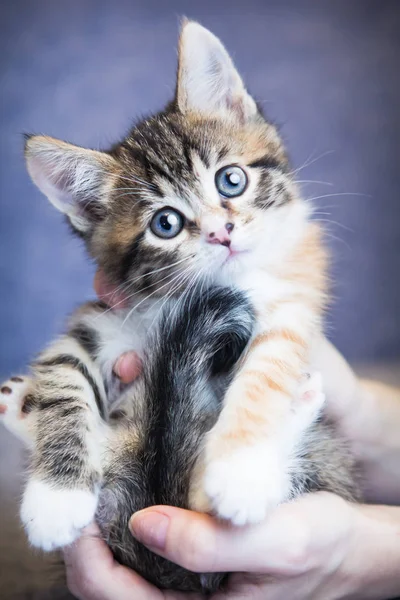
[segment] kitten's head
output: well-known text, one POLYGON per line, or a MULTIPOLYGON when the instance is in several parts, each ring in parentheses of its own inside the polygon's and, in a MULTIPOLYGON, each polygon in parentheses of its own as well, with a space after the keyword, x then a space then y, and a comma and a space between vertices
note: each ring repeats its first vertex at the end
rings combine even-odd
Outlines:
POLYGON ((237 276, 257 265, 268 266, 278 262, 305 228, 308 210, 296 195, 282 143, 274 126, 265 120, 252 97, 248 93, 225 48, 213 34, 194 22, 185 22, 180 39, 177 81, 175 99, 165 110, 139 123, 123 142, 104 152, 83 149, 45 136, 31 136, 26 143, 27 166, 32 179, 58 209, 65 213, 73 227, 86 241, 89 251, 113 283, 128 285, 132 291, 140 289, 162 294, 205 279, 218 283, 234 282, 237 276))

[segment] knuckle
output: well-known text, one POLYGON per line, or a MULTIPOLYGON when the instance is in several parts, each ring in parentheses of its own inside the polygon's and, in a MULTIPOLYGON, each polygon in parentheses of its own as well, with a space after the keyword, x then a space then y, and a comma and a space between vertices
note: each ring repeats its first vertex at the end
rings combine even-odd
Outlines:
POLYGON ((80 600, 94 600, 97 596, 98 588, 97 579, 91 571, 79 572, 75 569, 67 569, 67 585, 69 590, 74 596, 80 600))
POLYGON ((186 527, 180 543, 180 548, 179 553, 181 558, 180 562, 183 567, 193 572, 200 572, 212 570, 215 554, 214 550, 215 546, 214 537, 205 524, 200 521, 192 523, 186 527))
POLYGON ((311 560, 311 554, 310 550, 311 546, 310 533, 306 527, 299 523, 296 523, 296 526, 292 528, 291 535, 291 542, 286 547, 285 569, 288 573, 295 574, 300 573, 309 568, 311 560))

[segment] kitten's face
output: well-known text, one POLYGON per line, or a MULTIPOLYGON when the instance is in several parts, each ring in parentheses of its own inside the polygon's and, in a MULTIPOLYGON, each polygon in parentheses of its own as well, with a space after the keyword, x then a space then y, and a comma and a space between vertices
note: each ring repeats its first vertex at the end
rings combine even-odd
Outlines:
POLYGON ((48 138, 34 137, 27 142, 28 168, 35 182, 69 218, 73 226, 86 240, 90 251, 111 280, 132 292, 139 290, 162 295, 202 282, 233 283, 243 274, 256 268, 277 265, 306 223, 307 209, 296 196, 282 145, 275 128, 264 119, 246 90, 229 57, 219 40, 198 24, 187 23, 181 34, 176 98, 167 110, 139 124, 124 141, 107 154, 83 150, 48 138))
POLYGON ((273 257, 304 213, 295 198, 286 160, 275 129, 260 118, 256 122, 248 124, 225 123, 217 120, 192 118, 173 113, 159 115, 141 124, 122 145, 115 149, 114 155, 122 170, 111 193, 111 214, 99 227, 93 238, 92 247, 108 272, 115 275, 118 282, 133 282, 133 287, 163 293, 205 280, 217 283, 233 282, 243 271, 268 262, 268 252, 273 257))

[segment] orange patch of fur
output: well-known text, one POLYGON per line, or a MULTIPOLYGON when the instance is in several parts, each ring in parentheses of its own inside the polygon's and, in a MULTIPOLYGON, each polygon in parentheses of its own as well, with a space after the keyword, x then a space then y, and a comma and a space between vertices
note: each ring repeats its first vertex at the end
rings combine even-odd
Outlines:
POLYGON ((263 399, 259 394, 265 390, 260 385, 260 383, 265 385, 266 387, 275 391, 286 395, 288 392, 284 385, 279 382, 269 374, 256 370, 246 370, 243 376, 246 380, 248 397, 254 401, 258 401, 263 399), (250 379, 250 385, 248 384, 250 379))

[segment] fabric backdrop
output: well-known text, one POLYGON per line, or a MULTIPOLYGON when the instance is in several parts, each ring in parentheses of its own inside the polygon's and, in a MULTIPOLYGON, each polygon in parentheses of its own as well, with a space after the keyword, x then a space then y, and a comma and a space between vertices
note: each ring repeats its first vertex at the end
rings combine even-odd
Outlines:
POLYGON ((263 103, 266 113, 280 125, 300 180, 322 182, 303 184, 303 193, 316 199, 317 215, 327 226, 334 259, 334 302, 327 318, 327 333, 350 360, 387 359, 400 355, 400 237, 399 202, 400 178, 400 2, 395 0, 331 1, 204 0, 200 1, 158 0, 16 0, 0 3, 0 94, 0 376, 17 371, 61 328, 66 314, 79 302, 90 297, 93 269, 77 240, 71 238, 62 219, 30 182, 23 165, 22 132, 44 132, 82 145, 105 147, 123 135, 134 118, 162 107, 173 93, 178 25, 181 15, 196 19, 220 36, 235 59, 252 93, 263 103))

